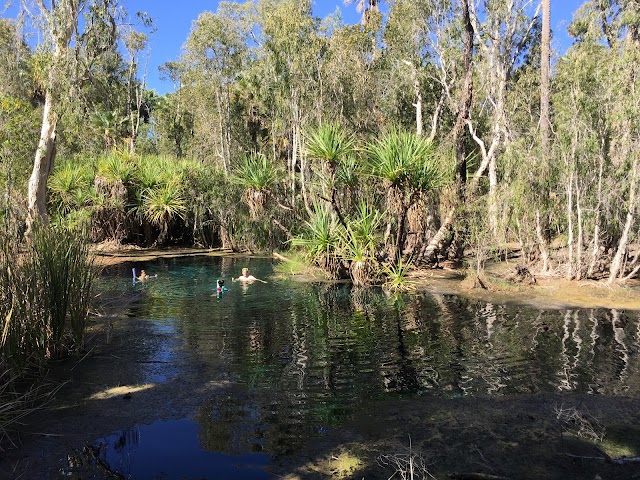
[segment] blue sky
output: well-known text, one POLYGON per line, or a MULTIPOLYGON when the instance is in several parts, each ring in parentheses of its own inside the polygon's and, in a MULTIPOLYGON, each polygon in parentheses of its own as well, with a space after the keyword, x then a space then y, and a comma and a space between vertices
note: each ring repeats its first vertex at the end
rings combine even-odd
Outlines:
MULTIPOLYGON (((149 88, 155 89, 158 93, 162 94, 173 89, 172 83, 160 80, 158 67, 168 61, 175 60, 179 57, 182 46, 189 34, 192 22, 202 11, 216 11, 219 2, 215 0, 124 0, 123 3, 131 15, 138 11, 147 12, 154 21, 157 30, 150 39, 150 54, 146 79, 149 88)), ((570 40, 566 33, 566 28, 575 11, 585 0, 560 0, 551 2, 552 16, 552 28, 554 32, 554 48, 561 53, 570 45, 570 40)), ((341 0, 314 0, 314 13, 318 16, 323 17, 339 8, 343 11, 343 20, 347 23, 359 23, 360 15, 356 10, 355 4, 345 6, 341 0)), ((1 15, 9 18, 16 8, 11 8, 1 15)))
MULTIPOLYGON (((161 81, 158 71, 158 67, 167 61, 178 59, 182 45, 187 39, 191 26, 192 21, 203 11, 215 11, 219 2, 212 0, 183 0, 179 2, 164 0, 125 0, 125 4, 132 15, 136 11, 145 11, 154 19, 157 30, 150 42, 151 49, 147 77, 148 87, 154 89, 162 94, 174 87, 170 83, 161 81)), ((585 0, 561 0, 551 2, 552 14, 552 28, 554 32, 554 48, 562 53, 570 44, 570 39, 566 33, 566 28, 576 9, 583 4, 585 0)), ((342 17, 345 23, 359 23, 360 15, 356 10, 355 3, 347 6, 340 0, 314 0, 314 13, 318 16, 323 17, 333 12, 339 7, 343 13, 342 17)))

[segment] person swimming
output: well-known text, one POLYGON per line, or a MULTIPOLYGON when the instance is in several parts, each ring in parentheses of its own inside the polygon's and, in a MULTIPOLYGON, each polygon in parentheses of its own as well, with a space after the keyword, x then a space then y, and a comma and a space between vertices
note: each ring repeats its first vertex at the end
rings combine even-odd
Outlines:
POLYGON ((224 287, 224 279, 218 279, 217 282, 216 292, 220 293, 228 291, 228 289, 225 285, 224 287))
POLYGON ((149 277, 149 276, 144 269, 142 269, 138 278, 139 281, 144 281, 148 279, 149 277))
POLYGON ((257 278, 252 275, 250 275, 249 270, 246 266, 242 270, 242 274, 240 277, 236 278, 232 278, 233 283, 234 282, 239 281, 243 283, 244 284, 248 283, 252 283, 256 281, 264 283, 268 283, 265 281, 257 278))

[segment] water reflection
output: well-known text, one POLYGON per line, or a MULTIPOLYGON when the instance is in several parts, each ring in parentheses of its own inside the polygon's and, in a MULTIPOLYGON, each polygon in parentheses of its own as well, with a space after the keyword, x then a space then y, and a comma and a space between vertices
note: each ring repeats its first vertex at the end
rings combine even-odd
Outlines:
POLYGON ((93 447, 97 453, 97 458, 112 471, 117 473, 123 478, 147 479, 174 478, 265 479, 270 477, 262 468, 270 462, 267 454, 242 452, 236 455, 213 453, 220 450, 227 450, 230 438, 221 423, 211 423, 203 422, 204 427, 189 419, 168 421, 158 421, 150 425, 140 426, 118 432, 94 442, 93 447), (213 424, 218 428, 212 429, 213 424))
MULTIPOLYGON (((243 287, 231 283, 222 301, 212 295, 216 279, 233 276, 249 261, 230 258, 168 260, 161 265, 145 264, 138 267, 161 272, 157 280, 132 287, 128 281, 131 264, 107 271, 103 288, 121 290, 122 298, 133 298, 127 307, 130 315, 147 319, 159 328, 170 328, 179 343, 201 362, 226 363, 240 385, 259 393, 254 396, 207 399, 197 414, 202 440, 208 450, 233 454, 261 451, 284 454, 297 446, 301 438, 321 433, 373 399, 398 395, 479 396, 512 395, 545 392, 572 392, 640 396, 639 370, 640 328, 637 312, 592 309, 546 310, 468 300, 456 296, 424 294, 390 297, 375 289, 352 288, 348 285, 300 284, 270 279, 269 285, 260 284, 243 287)), ((270 261, 251 259, 250 269, 260 279, 273 273, 270 261)))

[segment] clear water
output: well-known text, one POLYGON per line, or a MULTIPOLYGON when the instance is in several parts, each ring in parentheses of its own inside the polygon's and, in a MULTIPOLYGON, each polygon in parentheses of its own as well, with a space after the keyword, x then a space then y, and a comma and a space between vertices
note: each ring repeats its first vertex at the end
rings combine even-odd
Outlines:
MULTIPOLYGON (((401 396, 435 395, 448 397, 517 395, 544 392, 573 392, 640 397, 640 325, 637 312, 609 310, 540 310, 524 306, 490 304, 449 295, 415 294, 392 299, 377 289, 357 289, 347 285, 305 284, 272 279, 272 260, 201 257, 116 266, 105 272, 101 284, 106 297, 126 305, 126 314, 144 319, 173 340, 157 350, 154 358, 170 364, 178 345, 203 364, 223 362, 237 383, 254 394, 204 404, 195 419, 138 426, 130 432, 119 432, 99 441, 109 445, 106 461, 119 472, 132 478, 154 478, 169 469, 146 459, 162 454, 162 440, 182 435, 194 465, 234 470, 234 475, 221 474, 220 478, 261 478, 258 468, 268 463, 269 455, 291 453, 304 438, 319 436, 374 399, 401 396), (231 282, 231 276, 238 276, 243 266, 249 266, 252 274, 270 281, 246 286, 231 282), (132 284, 132 267, 159 276, 144 283, 132 284), (216 278, 224 278, 230 290, 219 296, 214 293, 216 278), (131 440, 117 444, 122 435, 131 440), (113 445, 128 445, 118 451, 113 445)), ((146 381, 162 382, 166 373, 159 373, 150 366, 146 381)), ((182 471, 180 478, 198 478, 204 474, 182 471)))

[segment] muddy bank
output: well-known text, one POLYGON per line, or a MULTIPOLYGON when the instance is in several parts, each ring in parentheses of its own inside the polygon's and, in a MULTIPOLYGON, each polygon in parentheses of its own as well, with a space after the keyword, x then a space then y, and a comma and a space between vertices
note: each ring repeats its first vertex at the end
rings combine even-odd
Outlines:
POLYGON ((626 480, 640 478, 640 463, 636 457, 640 452, 640 401, 622 398, 606 398, 582 395, 527 395, 515 397, 446 399, 442 398, 398 399, 379 402, 358 415, 340 429, 330 432, 326 437, 307 446, 292 459, 283 459, 273 471, 286 480, 339 478, 368 479, 409 478, 409 458, 413 464, 415 478, 446 478, 491 480, 502 479, 555 479, 560 480, 611 479, 626 480))

